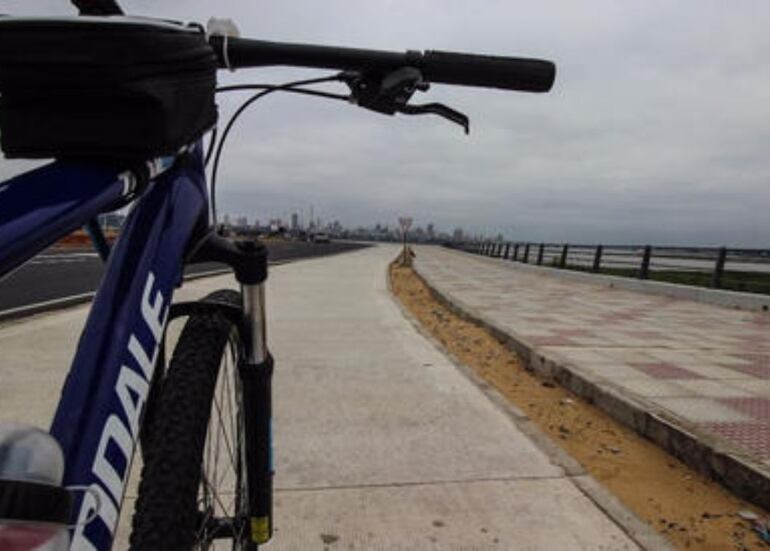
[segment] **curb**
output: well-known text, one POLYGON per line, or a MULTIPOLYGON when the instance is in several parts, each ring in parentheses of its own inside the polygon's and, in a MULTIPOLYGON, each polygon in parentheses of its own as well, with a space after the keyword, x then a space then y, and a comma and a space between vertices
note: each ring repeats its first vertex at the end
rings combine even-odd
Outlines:
POLYGON ((19 319, 37 314, 81 304, 91 301, 95 294, 94 292, 90 292, 52 300, 41 302, 30 305, 13 308, 0 312, 0 323, 19 319))
POLYGON ((578 373, 574 367, 560 358, 542 354, 537 348, 515 334, 504 331, 475 309, 450 294, 439 291, 436 285, 415 266, 415 270, 437 300, 462 318, 481 325, 496 338, 520 355, 527 366, 535 372, 551 379, 593 404, 612 417, 673 455, 700 473, 718 482, 739 497, 766 509, 770 509, 770 469, 757 462, 743 452, 712 436, 701 433, 696 427, 635 396, 629 396, 609 381, 583 373, 578 373))
MULTIPOLYGON (((38 314, 61 309, 86 303, 91 301, 95 295, 95 292, 90 292, 57 299, 51 300, 5 310, 0 312, 0 323, 16 320, 38 314)), ((190 281, 202 278, 229 273, 229 269, 219 269, 191 274, 184 277, 184 281, 190 281)))
MULTIPOLYGON (((546 454, 553 464, 563 469, 566 478, 572 481, 576 488, 592 502, 641 548, 652 551, 675 551, 670 543, 650 526, 624 505, 595 479, 586 473, 582 465, 554 442, 534 424, 524 412, 510 402, 472 370, 449 351, 432 335, 426 331, 412 313, 396 298, 392 288, 389 263, 386 269, 386 282, 391 299, 406 320, 413 326, 415 330, 442 354, 503 413, 510 419, 512 423, 542 451, 546 454)), ((444 305, 464 319, 473 321, 437 296, 444 305)), ((425 280, 422 275, 414 271, 420 277, 434 294, 434 289, 425 280)))

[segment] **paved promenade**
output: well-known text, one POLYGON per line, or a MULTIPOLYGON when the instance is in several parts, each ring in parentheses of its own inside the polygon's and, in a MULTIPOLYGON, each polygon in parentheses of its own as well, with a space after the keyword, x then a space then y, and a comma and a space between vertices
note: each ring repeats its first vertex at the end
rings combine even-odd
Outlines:
MULTIPOLYGON (((285 551, 386 550, 620 550, 640 548, 634 540, 593 499, 591 479, 577 472, 566 473, 564 468, 526 436, 506 409, 497 405, 455 365, 417 332, 390 295, 386 281, 386 265, 397 254, 397 247, 377 247, 334 257, 301 261, 272 269, 269 284, 269 341, 275 357, 276 535, 268 549, 285 551)), ((0 326, 0 417, 44 423, 52 411, 77 331, 86 311, 80 307, 0 326)), ((188 284, 184 296, 197 296, 234 283, 230 277, 215 277, 188 284)), ((125 548, 126 536, 122 525, 117 549, 125 548)), ((130 487, 127 507, 133 506, 134 490, 130 487)))
POLYGON ((511 261, 487 258, 435 247, 418 247, 416 267, 440 293, 478 314, 538 356, 566 367, 582 378, 618 391, 622 395, 693 432, 702 443, 750 462, 770 474, 770 314, 743 311, 561 279, 517 268, 511 261))

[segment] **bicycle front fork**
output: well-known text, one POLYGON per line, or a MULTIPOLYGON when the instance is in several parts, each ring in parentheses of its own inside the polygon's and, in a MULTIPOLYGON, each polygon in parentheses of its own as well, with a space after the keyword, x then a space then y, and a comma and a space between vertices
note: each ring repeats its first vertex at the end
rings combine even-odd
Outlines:
MULTIPOLYGON (((241 385, 241 410, 243 418, 243 451, 242 464, 243 492, 248 498, 248 509, 247 528, 250 534, 251 550, 271 539, 273 528, 272 496, 273 492, 272 413, 271 384, 273 369, 273 360, 266 344, 266 324, 265 285, 267 277, 267 250, 262 243, 250 241, 232 242, 213 232, 201 241, 189 257, 191 262, 223 262, 231 267, 241 287, 242 305, 242 315, 238 312, 238 325, 243 347, 238 366, 241 385)), ((214 305, 227 315, 234 315, 233 311, 221 305, 214 305)))
POLYGON ((271 537, 273 529, 272 514, 273 475, 272 430, 272 406, 271 383, 273 368, 273 361, 266 344, 265 280, 257 284, 241 284, 245 323, 250 343, 247 347, 244 361, 238 366, 242 385, 243 407, 246 440, 245 444, 249 503, 249 526, 252 542, 256 544, 266 543, 271 537))

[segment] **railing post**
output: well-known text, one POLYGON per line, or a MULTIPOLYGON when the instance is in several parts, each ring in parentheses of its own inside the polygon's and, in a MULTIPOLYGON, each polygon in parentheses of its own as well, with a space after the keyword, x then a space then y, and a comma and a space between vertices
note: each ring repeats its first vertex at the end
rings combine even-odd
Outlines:
POLYGON ((523 263, 528 263, 529 258, 530 244, 526 242, 525 246, 524 253, 522 260, 523 263))
POLYGON ((600 271, 603 247, 600 243, 596 248, 593 264, 592 271, 597 273, 600 271))
POLYGON ((539 246, 538 250, 537 261, 537 265, 542 265, 544 252, 544 245, 542 242, 539 246))
POLYGON ((712 288, 722 288, 722 280, 726 258, 726 247, 722 247, 718 250, 718 254, 713 274, 712 281, 712 288))
POLYGON ((651 256, 652 248, 650 245, 645 245, 644 251, 642 260, 638 276, 639 279, 649 279, 649 268, 651 256))
POLYGON ((496 258, 500 257, 501 255, 502 243, 496 243, 494 247, 494 252, 493 256, 496 258))
POLYGON ((505 247, 503 258, 507 260, 509 257, 510 247, 510 243, 507 243, 505 247))
POLYGON ((559 266, 561 268, 565 268, 567 263, 567 258, 569 247, 569 245, 565 243, 562 250, 561 255, 559 266))
POLYGON ((518 257, 519 244, 517 242, 514 246, 514 251, 512 260, 515 261, 517 261, 518 257))

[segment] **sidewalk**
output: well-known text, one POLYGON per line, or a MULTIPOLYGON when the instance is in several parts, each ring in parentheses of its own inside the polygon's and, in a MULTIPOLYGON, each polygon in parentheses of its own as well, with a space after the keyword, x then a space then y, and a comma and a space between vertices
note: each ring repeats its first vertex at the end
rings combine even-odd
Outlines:
POLYGON ((684 300, 639 293, 551 277, 546 274, 520 269, 510 261, 486 258, 435 247, 418 247, 415 267, 431 287, 459 309, 507 336, 536 369, 556 376, 575 391, 595 400, 605 410, 693 465, 720 479, 737 493, 767 507, 770 500, 770 314, 740 311, 684 300))
MULTIPOLYGON (((276 535, 268 550, 442 550, 636 550, 640 546, 587 496, 591 480, 583 475, 569 474, 525 435, 507 412, 493 402, 409 323, 387 290, 386 265, 397 254, 397 247, 376 247, 343 255, 297 262, 272 269, 269 284, 269 341, 275 357, 276 535)), ((51 413, 66 366, 64 335, 73 336, 86 311, 82 307, 0 327, 0 375, 0 418, 41 420, 51 413), (14 377, 13 391, 8 391, 9 373, 14 377), (30 351, 30 339, 40 344, 30 351)), ((234 282, 228 277, 216 277, 188 284, 185 295, 199 295, 234 282)), ((125 530, 121 530, 117 550, 125 547, 125 530)))

